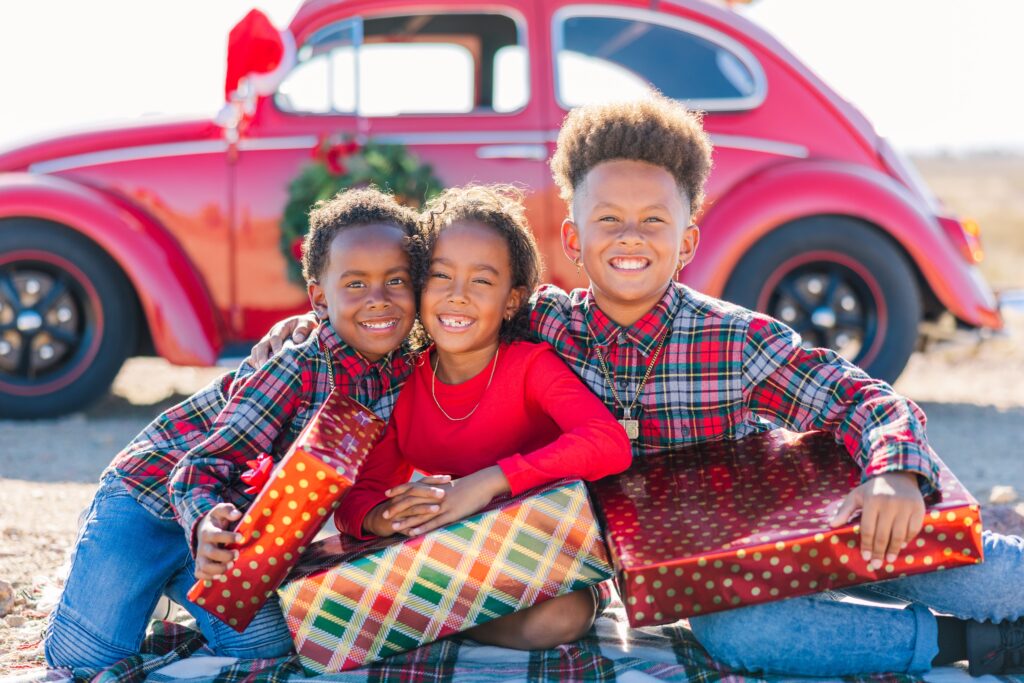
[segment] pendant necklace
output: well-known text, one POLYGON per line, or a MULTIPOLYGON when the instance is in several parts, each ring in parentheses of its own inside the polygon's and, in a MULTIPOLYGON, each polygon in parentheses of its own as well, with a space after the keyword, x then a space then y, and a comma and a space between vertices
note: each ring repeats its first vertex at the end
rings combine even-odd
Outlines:
POLYGON ((625 406, 616 390, 614 381, 601 349, 595 345, 594 349, 597 354, 605 380, 611 391, 614 401, 623 412, 623 418, 618 420, 619 424, 623 427, 630 441, 635 441, 639 436, 639 421, 633 417, 633 413, 642 391, 651 374, 663 347, 671 330, 672 320, 670 319, 662 336, 647 366, 646 371, 638 386, 629 406, 625 406))
POLYGON ((487 391, 490 386, 494 376, 500 350, 500 345, 496 350, 492 364, 491 372, 487 383, 476 405, 465 416, 459 417, 453 417, 446 412, 440 404, 436 395, 436 386, 437 364, 439 364, 439 359, 436 363, 432 363, 432 379, 431 386, 432 396, 436 406, 444 416, 451 421, 463 421, 472 416, 479 407, 487 391))
POLYGON ((317 342, 319 349, 324 355, 327 366, 329 384, 331 389, 332 390, 336 388, 334 369, 334 360, 331 354, 324 346, 319 337, 318 337, 317 342))

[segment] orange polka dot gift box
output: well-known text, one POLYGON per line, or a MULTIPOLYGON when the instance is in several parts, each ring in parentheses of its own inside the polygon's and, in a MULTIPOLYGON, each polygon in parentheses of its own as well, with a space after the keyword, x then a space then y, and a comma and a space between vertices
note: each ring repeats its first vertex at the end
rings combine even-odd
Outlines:
POLYGON ((941 468, 941 492, 928 498, 923 529, 894 562, 872 571, 861 557, 858 521, 833 529, 828 521, 848 492, 860 483, 861 472, 845 449, 825 433, 796 434, 780 430, 736 440, 702 444, 665 455, 636 460, 630 470, 590 485, 616 571, 616 581, 632 626, 658 625, 697 615, 919 573, 946 570, 981 562, 981 523, 978 503, 943 464, 941 468))
POLYGON ((354 482, 359 467, 384 431, 385 422, 349 396, 334 390, 285 455, 272 470, 269 455, 250 463, 254 469, 242 476, 257 496, 234 530, 243 536, 243 541, 235 547, 240 554, 231 570, 217 581, 198 581, 189 591, 188 598, 239 632, 243 631, 277 588, 336 507, 342 495, 354 482))
POLYGON ((580 480, 546 485, 517 496, 498 498, 478 513, 422 535, 359 541, 341 534, 315 543, 277 593, 302 666, 310 673, 319 674, 349 670, 428 643, 563 594, 610 579, 612 567, 584 484, 580 480))

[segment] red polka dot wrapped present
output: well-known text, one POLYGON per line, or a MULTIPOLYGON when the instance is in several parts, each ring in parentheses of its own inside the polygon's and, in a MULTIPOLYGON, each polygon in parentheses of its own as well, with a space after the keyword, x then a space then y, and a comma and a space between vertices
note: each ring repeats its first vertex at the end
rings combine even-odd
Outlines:
POLYGON ((198 581, 189 591, 188 598, 239 632, 243 631, 277 588, 338 504, 341 496, 352 484, 363 461, 384 431, 385 423, 367 408, 348 396, 334 390, 282 460, 270 472, 268 458, 252 461, 253 469, 244 480, 259 493, 235 529, 245 540, 235 547, 240 553, 232 570, 217 581, 198 581))
POLYGON ((848 492, 860 483, 861 472, 844 448, 825 433, 794 434, 780 430, 733 441, 714 442, 639 460, 626 472, 590 485, 616 571, 616 581, 632 626, 663 624, 691 616, 926 572, 946 570, 981 562, 981 523, 978 503, 943 464, 941 468, 941 492, 928 498, 923 530, 894 562, 872 571, 861 557, 858 521, 833 529, 827 522, 848 492))

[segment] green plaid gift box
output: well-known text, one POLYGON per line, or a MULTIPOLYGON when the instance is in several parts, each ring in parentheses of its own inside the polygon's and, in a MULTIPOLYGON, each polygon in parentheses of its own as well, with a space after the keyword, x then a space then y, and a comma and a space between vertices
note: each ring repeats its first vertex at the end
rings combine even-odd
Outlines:
POLYGON ((400 537, 361 542, 339 535, 312 545, 278 593, 302 665, 311 673, 327 673, 348 670, 428 643, 555 597, 607 580, 612 576, 609 558, 583 482, 576 481, 551 484, 514 497, 498 499, 482 511, 462 521, 413 538, 400 537))

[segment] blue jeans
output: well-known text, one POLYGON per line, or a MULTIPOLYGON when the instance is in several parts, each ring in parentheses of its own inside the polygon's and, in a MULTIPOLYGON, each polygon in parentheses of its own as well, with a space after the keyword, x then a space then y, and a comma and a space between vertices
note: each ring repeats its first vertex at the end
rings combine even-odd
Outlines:
POLYGON ((144 509, 130 494, 120 479, 107 475, 94 498, 76 542, 70 573, 58 604, 50 618, 44 648, 49 666, 95 671, 138 653, 151 615, 159 598, 165 594, 193 614, 210 647, 219 655, 247 658, 282 656, 292 652, 292 642, 276 597, 272 597, 243 633, 238 633, 186 599, 187 593, 194 582, 194 565, 183 529, 176 522, 161 520, 144 509))
POLYGON ((1001 621, 1024 617, 1024 540, 1016 536, 1004 536, 985 531, 983 535, 984 560, 982 564, 914 576, 783 601, 690 618, 690 624, 696 637, 714 658, 735 669, 784 675, 837 676, 884 672, 924 673, 938 652, 936 612, 965 619, 1001 621), (874 606, 840 601, 845 595, 875 602, 885 602, 888 606, 874 606))

